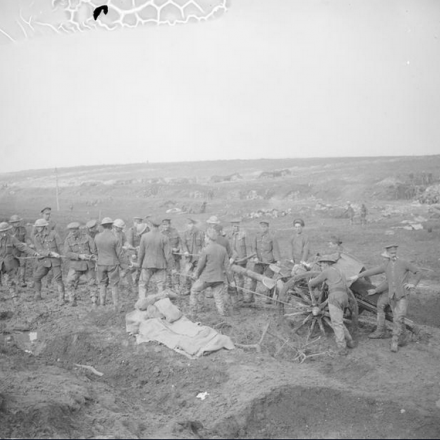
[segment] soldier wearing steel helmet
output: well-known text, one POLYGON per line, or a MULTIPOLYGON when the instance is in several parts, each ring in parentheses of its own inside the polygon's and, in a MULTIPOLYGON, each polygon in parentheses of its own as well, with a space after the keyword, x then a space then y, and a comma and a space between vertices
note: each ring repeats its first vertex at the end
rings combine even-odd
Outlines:
POLYGON ((36 251, 44 258, 37 260, 37 266, 34 272, 34 277, 35 300, 41 300, 42 279, 50 272, 52 272, 54 281, 56 282, 59 296, 59 302, 64 302, 65 290, 62 278, 61 259, 62 242, 60 237, 55 230, 49 230, 50 224, 44 219, 37 219, 34 225, 35 231, 33 240, 36 251))
POLYGON ((325 282, 328 287, 328 304, 331 322, 335 335, 336 342, 338 349, 338 354, 343 356, 348 354, 347 348, 354 348, 355 345, 349 332, 343 322, 343 317, 344 309, 349 306, 348 289, 347 282, 344 275, 335 265, 337 258, 329 256, 322 256, 317 262, 324 268, 319 275, 309 281, 310 288, 316 287, 325 282))
MULTIPOLYGON (((21 242, 26 244, 32 248, 34 247, 31 241, 27 236, 26 228, 22 224, 22 218, 15 214, 10 217, 9 223, 12 227, 10 234, 21 242)), ((14 252, 19 260, 20 266, 17 272, 18 278, 17 280, 21 287, 27 287, 26 278, 26 268, 28 260, 24 259, 25 258, 20 259, 23 253, 17 249, 14 252)))
POLYGON ((76 291, 80 277, 85 274, 90 293, 93 307, 96 307, 97 299, 95 276, 94 272, 95 262, 97 258, 97 251, 95 242, 90 236, 80 230, 80 224, 77 222, 72 222, 66 227, 69 231, 64 244, 64 251, 65 255, 70 261, 66 284, 68 300, 71 306, 76 306, 76 291))
POLYGON ((23 252, 32 256, 38 256, 38 253, 33 250, 13 236, 9 233, 12 228, 7 222, 0 222, 0 273, 3 277, 10 293, 12 297, 16 297, 17 293, 17 289, 16 274, 19 268, 19 263, 16 251, 23 252))
POLYGON ((97 279, 99 286, 99 304, 105 307, 107 288, 110 284, 112 292, 113 303, 115 311, 119 310, 119 281, 120 283, 119 269, 123 256, 123 252, 121 242, 112 231, 113 219, 106 217, 101 222, 103 231, 95 236, 95 242, 98 254, 97 265, 97 279))

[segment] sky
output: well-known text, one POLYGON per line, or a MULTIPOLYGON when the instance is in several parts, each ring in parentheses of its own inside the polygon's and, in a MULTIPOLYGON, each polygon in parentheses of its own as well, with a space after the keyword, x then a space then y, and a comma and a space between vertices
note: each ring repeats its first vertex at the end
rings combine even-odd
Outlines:
MULTIPOLYGON (((232 0, 229 10, 220 17, 209 21, 175 26, 141 27, 110 32, 96 30, 68 35, 50 34, 13 43, 0 36, 0 172, 82 165, 229 159, 418 155, 440 154, 440 0, 232 0)), ((14 20, 13 13, 4 8, 1 20, 14 20)))

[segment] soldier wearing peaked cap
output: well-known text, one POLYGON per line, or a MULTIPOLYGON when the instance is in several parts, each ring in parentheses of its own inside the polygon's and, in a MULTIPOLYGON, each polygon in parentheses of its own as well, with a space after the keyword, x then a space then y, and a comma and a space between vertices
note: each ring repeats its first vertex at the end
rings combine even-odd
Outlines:
MULTIPOLYGON (((9 220, 9 223, 12 227, 10 234, 21 242, 26 244, 32 248, 34 247, 31 240, 27 237, 27 233, 26 229, 22 224, 22 219, 17 215, 12 215, 9 220)), ((19 259, 20 266, 17 272, 18 277, 16 282, 22 287, 26 287, 27 285, 25 277, 26 275, 27 259, 19 259)), ((24 254, 19 250, 15 248, 14 252, 17 258, 21 257, 24 254)))
POLYGON ((0 275, 3 275, 7 286, 12 297, 16 297, 18 292, 17 289, 16 274, 19 268, 19 260, 18 262, 16 251, 23 252, 29 255, 36 256, 38 254, 24 243, 21 242, 15 237, 10 234, 12 227, 6 222, 0 222, 0 275))
MULTIPOLYGON (((390 257, 381 265, 366 271, 362 272, 358 275, 350 278, 353 282, 360 278, 385 273, 388 286, 388 293, 390 305, 393 313, 393 333, 391 345, 391 352, 398 352, 398 345, 406 345, 406 327, 404 321, 407 313, 408 305, 408 297, 410 292, 413 291, 420 281, 422 275, 418 268, 406 260, 397 257, 397 250, 398 246, 394 243, 385 247, 387 253, 390 257), (415 274, 415 279, 413 283, 408 283, 410 273, 415 274)), ((379 336, 382 329, 378 329, 379 336)), ((378 327, 382 324, 378 322, 378 327)))
POLYGON ((173 265, 171 269, 167 271, 167 279, 166 284, 168 288, 173 288, 178 292, 180 288, 180 275, 176 271, 180 273, 181 269, 181 255, 179 255, 181 246, 181 240, 180 236, 178 232, 175 228, 171 226, 171 219, 166 218, 162 220, 162 234, 168 237, 171 249, 172 255, 172 259, 173 265))
POLYGON ((66 284, 68 297, 69 302, 71 306, 76 306, 76 299, 75 295, 79 279, 81 275, 85 275, 90 293, 93 307, 96 307, 97 297, 95 277, 95 263, 97 256, 97 251, 95 242, 89 235, 80 231, 80 224, 76 222, 72 222, 66 227, 69 231, 64 244, 64 252, 70 263, 66 284))
POLYGON ((93 219, 91 220, 89 220, 86 224, 86 232, 93 240, 99 232, 98 228, 98 224, 97 220, 93 219))
POLYGON ((57 285, 59 297, 58 298, 60 303, 64 303, 65 290, 62 275, 61 261, 62 243, 61 238, 55 230, 50 230, 50 223, 45 219, 37 219, 34 225, 35 231, 33 238, 34 245, 37 252, 45 258, 37 259, 37 266, 34 272, 34 276, 35 300, 41 300, 42 279, 52 271, 54 281, 57 285))
POLYGON ((296 265, 302 262, 306 262, 309 257, 310 251, 310 246, 309 239, 308 235, 304 233, 303 229, 306 225, 302 219, 295 219, 293 222, 294 229, 294 233, 290 241, 290 253, 291 261, 296 265))
POLYGON ((344 309, 349 306, 348 289, 347 282, 344 275, 334 264, 337 260, 337 256, 328 255, 322 257, 317 261, 323 266, 323 271, 316 277, 309 281, 310 288, 316 287, 325 282, 327 284, 329 293, 328 300, 330 317, 334 332, 339 355, 348 355, 347 348, 353 348, 354 344, 353 340, 349 332, 343 322, 343 317, 344 309))

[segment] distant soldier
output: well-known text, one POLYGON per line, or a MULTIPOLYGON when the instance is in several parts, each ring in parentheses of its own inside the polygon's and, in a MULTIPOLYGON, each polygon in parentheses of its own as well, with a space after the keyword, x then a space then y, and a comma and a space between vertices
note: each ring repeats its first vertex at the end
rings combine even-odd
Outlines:
POLYGON ((75 294, 81 275, 85 275, 87 279, 93 307, 97 307, 97 297, 94 266, 97 259, 97 250, 94 240, 88 234, 80 232, 80 224, 76 222, 72 222, 66 227, 70 231, 66 238, 64 246, 64 251, 66 256, 70 262, 69 270, 66 283, 68 300, 71 306, 76 306, 76 299, 75 294))
POLYGON ((331 321, 335 335, 336 342, 338 349, 338 354, 344 356, 348 354, 347 348, 354 348, 354 342, 349 332, 343 322, 343 317, 344 309, 349 306, 348 289, 347 282, 344 275, 334 264, 337 260, 331 256, 322 256, 318 261, 323 268, 322 272, 317 276, 309 281, 310 288, 315 287, 325 282, 327 284, 329 293, 328 299, 329 311, 331 321))
MULTIPOLYGON (((9 223, 12 227, 10 234, 21 242, 26 244, 32 248, 34 247, 30 239, 27 238, 27 232, 25 227, 21 225, 22 219, 17 215, 12 215, 9 220, 9 223)), ((26 280, 26 273, 27 259, 20 259, 23 253, 15 247, 14 253, 19 260, 20 266, 17 272, 18 276, 18 283, 23 287, 27 287, 26 280)))
POLYGON ((105 306, 107 286, 111 285, 113 302, 115 311, 119 311, 119 291, 118 287, 120 282, 119 267, 121 263, 123 250, 120 241, 112 231, 113 220, 107 217, 100 222, 103 228, 102 232, 96 235, 95 240, 98 255, 97 266, 97 280, 99 284, 99 302, 101 306, 105 306))
POLYGON ((226 295, 225 283, 228 279, 229 261, 225 247, 218 244, 216 241, 218 234, 213 228, 209 228, 206 233, 206 239, 207 245, 202 251, 194 275, 195 281, 191 289, 190 304, 190 309, 193 316, 199 312, 199 305, 200 301, 199 297, 202 291, 209 287, 211 288, 218 313, 223 316, 226 315, 224 294, 226 295))
POLYGON ((182 295, 189 295, 191 287, 191 278, 193 271, 197 265, 200 253, 204 245, 204 233, 195 226, 196 223, 194 219, 189 218, 187 224, 187 229, 184 233, 182 239, 182 251, 184 255, 184 273, 185 279, 184 284, 182 287, 182 295))
MULTIPOLYGON (((131 252, 131 260, 137 260, 139 251, 141 238, 146 233, 150 231, 150 229, 146 223, 142 222, 142 218, 140 222, 136 222, 127 232, 127 242, 129 245, 129 249, 131 252)), ((137 267, 134 267, 131 269, 132 277, 134 273, 134 285, 138 287, 141 272, 141 268, 137 267)), ((135 219, 139 219, 138 217, 135 219)))
POLYGON ((175 228, 171 226, 171 219, 167 218, 162 220, 162 234, 168 237, 171 249, 173 266, 167 272, 167 279, 166 284, 168 288, 173 288, 178 291, 180 286, 180 276, 179 274, 181 270, 181 255, 179 255, 181 247, 181 240, 178 232, 175 228))
POLYGON ((130 246, 127 240, 124 230, 125 226, 125 222, 121 219, 115 219, 113 223, 113 231, 120 242, 122 249, 122 255, 120 269, 120 280, 126 279, 130 292, 134 294, 136 293, 132 276, 131 265, 131 261, 130 256, 128 250, 130 246))
POLYGON ((59 296, 58 297, 59 303, 64 303, 65 292, 64 285, 62 278, 61 257, 62 243, 61 238, 55 230, 51 230, 48 222, 44 219, 37 219, 34 225, 35 229, 33 240, 36 251, 44 258, 37 259, 37 266, 34 272, 34 278, 35 300, 41 300, 42 279, 50 272, 52 272, 54 281, 56 282, 59 296))
POLYGON ((366 225, 367 221, 367 217, 368 211, 365 204, 363 203, 362 202, 360 213, 360 217, 361 225, 364 226, 366 225))
POLYGON ((145 299, 148 291, 149 280, 154 276, 156 277, 157 289, 159 292, 163 290, 166 279, 167 268, 172 267, 172 257, 171 250, 168 238, 158 229, 161 224, 161 220, 154 218, 150 220, 151 230, 142 236, 140 245, 138 261, 142 271, 139 283, 139 299, 145 299))
MULTIPOLYGON (((404 321, 407 313, 409 293, 415 290, 422 276, 421 272, 412 264, 407 261, 397 257, 397 251, 398 245, 393 244, 385 247, 386 252, 390 255, 390 259, 381 265, 366 271, 362 272, 358 275, 351 277, 350 280, 355 281, 359 278, 369 276, 385 273, 388 285, 388 295, 389 301, 393 314, 393 333, 391 347, 391 352, 397 352, 399 344, 403 346, 406 342, 406 327, 404 321), (414 283, 409 283, 408 279, 411 272, 415 275, 414 283), (398 339, 402 336, 402 340, 398 339)), ((373 289, 372 293, 379 293, 385 290, 382 285, 381 289, 376 288, 376 292, 373 289)), ((383 332, 383 326, 376 331, 380 337, 383 332)))
MULTIPOLYGON (((228 238, 231 245, 232 251, 232 255, 230 258, 230 264, 236 264, 244 268, 245 268, 247 264, 247 260, 245 260, 247 256, 247 246, 246 242, 247 236, 245 231, 240 229, 241 218, 231 220, 232 227, 232 231, 228 234, 228 238)), ((244 275, 240 274, 233 274, 236 281, 237 286, 239 295, 239 300, 243 298, 243 289, 245 282, 244 275)))
POLYGON ((350 220, 350 224, 353 225, 354 223, 355 212, 350 202, 348 200, 347 205, 347 207, 344 213, 349 219, 350 220))
POLYGON ((309 257, 310 253, 310 248, 309 239, 308 235, 303 232, 303 228, 305 227, 305 223, 302 219, 298 218, 293 220, 294 234, 290 241, 290 256, 291 262, 297 265, 302 262, 306 262, 309 257))
MULTIPOLYGON (((253 271, 270 278, 273 277, 274 273, 269 266, 274 263, 281 264, 281 257, 278 242, 274 235, 273 235, 269 229, 269 222, 263 219, 260 223, 260 231, 254 238, 252 244, 252 251, 257 256, 253 259, 254 265, 253 271)), ((251 303, 255 301, 253 293, 247 292, 244 296, 244 303, 251 303)), ((255 292, 257 284, 257 280, 253 279, 252 278, 250 286, 250 291, 255 292)), ((269 297, 270 292, 266 287, 265 294, 269 297)), ((270 297, 265 302, 270 303, 270 297)))
POLYGON ((17 258, 17 252, 24 253, 33 256, 38 256, 38 253, 33 250, 24 243, 20 241, 9 233, 13 227, 6 222, 0 222, 0 275, 3 277, 4 283, 8 288, 9 292, 13 298, 17 296, 18 291, 17 286, 17 272, 20 266, 20 264, 17 258))

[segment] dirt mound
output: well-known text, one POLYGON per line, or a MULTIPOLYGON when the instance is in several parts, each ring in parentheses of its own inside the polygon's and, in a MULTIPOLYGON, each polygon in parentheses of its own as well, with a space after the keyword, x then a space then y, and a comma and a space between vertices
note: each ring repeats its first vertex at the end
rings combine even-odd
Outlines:
POLYGON ((414 411, 402 411, 401 407, 395 403, 375 399, 329 388, 296 386, 276 389, 253 402, 235 418, 222 424, 217 429, 220 435, 232 438, 435 438, 439 432, 438 420, 434 417, 426 418, 414 411))

